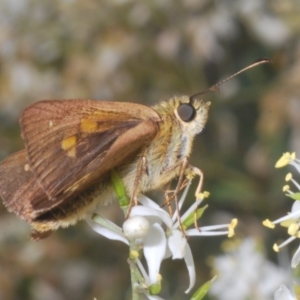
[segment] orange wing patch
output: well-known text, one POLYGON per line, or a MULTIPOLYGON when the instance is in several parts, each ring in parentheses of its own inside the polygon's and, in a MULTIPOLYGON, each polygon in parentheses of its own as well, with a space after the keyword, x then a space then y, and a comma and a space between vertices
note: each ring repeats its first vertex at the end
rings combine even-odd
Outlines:
POLYGON ((87 118, 82 118, 80 124, 80 128, 81 132, 86 133, 92 133, 96 131, 98 126, 97 122, 95 122, 87 118))
POLYGON ((71 136, 62 140, 61 144, 61 148, 66 151, 67 151, 67 155, 70 157, 76 157, 76 150, 77 138, 74 134, 73 136, 71 136))

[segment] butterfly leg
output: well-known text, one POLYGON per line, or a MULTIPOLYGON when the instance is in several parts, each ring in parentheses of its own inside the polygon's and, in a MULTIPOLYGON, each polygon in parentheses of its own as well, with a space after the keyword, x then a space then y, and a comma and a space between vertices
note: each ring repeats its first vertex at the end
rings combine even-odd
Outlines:
POLYGON ((163 207, 166 205, 167 205, 170 217, 171 216, 173 216, 173 210, 171 205, 171 201, 173 198, 172 193, 173 195, 173 191, 170 189, 171 183, 172 182, 168 183, 167 188, 164 194, 165 194, 165 202, 160 206, 163 207), (172 194, 171 195, 171 196, 168 195, 172 194))
MULTIPOLYGON (((203 185, 204 179, 204 175, 202 171, 198 168, 191 165, 188 165, 188 161, 186 157, 184 160, 180 161, 181 165, 180 173, 176 188, 173 192, 173 196, 168 198, 167 201, 169 201, 174 198, 175 198, 175 204, 178 215, 179 216, 178 198, 177 197, 178 194, 181 190, 186 184, 185 180, 188 179, 195 177, 196 175, 199 176, 199 180, 197 188, 195 194, 196 199, 200 199, 198 198, 201 197, 201 193, 203 185)), ((194 217, 194 222, 195 228, 197 228, 200 232, 200 229, 197 223, 197 210, 195 210, 194 217)), ((179 223, 182 231, 184 234, 184 230, 181 222, 179 217, 178 218, 179 223)))
MULTIPOLYGON (((167 198, 164 204, 165 204, 169 205, 170 201, 174 198, 175 208, 177 212, 177 217, 179 224, 181 230, 184 236, 186 237, 184 229, 180 219, 180 216, 178 202, 178 195, 181 190, 184 186, 185 184, 186 170, 188 167, 188 158, 186 157, 181 160, 177 162, 175 166, 173 166, 170 168, 165 169, 164 172, 171 172, 175 169, 179 167, 180 167, 179 177, 177 183, 176 187, 174 191, 172 191, 173 196, 167 198)), ((169 195, 169 190, 168 193, 169 195)))
POLYGON ((137 169, 134 181, 134 183, 133 187, 129 205, 128 210, 126 215, 126 219, 129 217, 132 207, 138 205, 138 196, 142 178, 143 174, 147 173, 147 161, 145 155, 142 155, 138 162, 137 169))
MULTIPOLYGON (((201 197, 201 193, 203 185, 204 179, 204 175, 202 171, 200 169, 190 165, 187 169, 187 177, 193 177, 196 175, 200 176, 199 177, 199 180, 197 188, 195 194, 196 199, 200 199, 198 198, 201 197)), ((197 228, 200 232, 200 229, 197 222, 197 208, 195 209, 194 218, 194 222, 195 228, 197 228)))
POLYGON ((199 180, 197 188, 195 193, 195 197, 198 198, 201 193, 202 187, 203 187, 204 175, 202 171, 198 168, 190 165, 186 168, 186 176, 192 178, 197 175, 198 177, 199 175, 199 180))

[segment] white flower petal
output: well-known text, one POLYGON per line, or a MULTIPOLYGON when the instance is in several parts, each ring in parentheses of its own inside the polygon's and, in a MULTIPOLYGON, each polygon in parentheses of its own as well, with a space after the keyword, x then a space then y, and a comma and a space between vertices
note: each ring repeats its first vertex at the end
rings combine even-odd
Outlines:
POLYGON ((169 247, 169 243, 167 243, 166 251, 165 254, 164 259, 170 258, 172 255, 172 253, 169 247))
POLYGON ((187 243, 186 239, 179 230, 175 230, 171 233, 173 234, 168 238, 168 244, 169 248, 172 253, 172 259, 181 259, 185 256, 187 243))
POLYGON ((297 212, 298 211, 299 213, 300 209, 300 201, 294 201, 293 205, 292 206, 291 212, 297 212))
POLYGON ((184 257, 185 262, 188 270, 190 281, 189 287, 188 288, 185 292, 185 293, 189 293, 192 288, 194 287, 196 276, 195 267, 193 258, 191 250, 189 245, 187 242, 186 249, 186 253, 184 257))
POLYGON ((296 268, 299 263, 300 259, 300 245, 295 253, 294 253, 291 263, 292 268, 296 268))
MULTIPOLYGON (((116 232, 106 228, 101 225, 94 222, 91 218, 87 218, 87 220, 86 220, 89 226, 96 232, 104 236, 109 239, 114 240, 118 240, 123 242, 128 245, 130 244, 123 234, 119 234, 116 232)), ((111 221, 107 220, 105 221, 109 222, 111 221)), ((121 233, 121 228, 119 228, 120 230, 121 233)), ((116 226, 115 223, 114 226, 116 226)))
POLYGON ((140 195, 138 199, 139 202, 145 207, 156 209, 161 209, 161 207, 155 202, 149 198, 144 195, 140 195))
POLYGON ((157 221, 156 222, 160 224, 161 224, 161 220, 162 221, 166 224, 168 228, 171 228, 172 224, 172 221, 170 215, 165 211, 160 208, 159 209, 155 209, 146 207, 139 205, 137 206, 135 206, 132 208, 130 216, 134 216, 136 215, 143 216, 152 217, 156 218, 157 221))
POLYGON ((153 284, 157 282, 157 276, 159 273, 160 266, 165 254, 166 250, 166 237, 164 231, 160 225, 155 224, 150 227, 149 232, 144 241, 144 254, 147 262, 149 273, 150 283, 147 284, 153 284))
POLYGON ((137 216, 141 216, 146 217, 151 225, 157 223, 161 225, 162 224, 162 220, 161 219, 156 212, 156 210, 141 206, 134 206, 131 211, 130 216, 131 217, 137 216))
POLYGON ((280 285, 280 288, 277 290, 276 291, 274 295, 274 300, 295 300, 295 298, 289 290, 285 285, 280 285))

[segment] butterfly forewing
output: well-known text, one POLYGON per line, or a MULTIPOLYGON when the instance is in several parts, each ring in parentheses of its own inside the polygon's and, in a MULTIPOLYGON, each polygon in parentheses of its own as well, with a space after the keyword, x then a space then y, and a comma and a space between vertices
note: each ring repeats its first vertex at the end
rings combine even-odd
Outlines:
POLYGON ((72 195, 77 193, 93 183, 111 169, 117 167, 126 159, 154 138, 158 129, 159 115, 151 108, 137 104, 99 101, 91 100, 46 100, 34 104, 25 109, 20 119, 22 134, 26 147, 28 163, 37 181, 50 200, 60 202, 72 195))

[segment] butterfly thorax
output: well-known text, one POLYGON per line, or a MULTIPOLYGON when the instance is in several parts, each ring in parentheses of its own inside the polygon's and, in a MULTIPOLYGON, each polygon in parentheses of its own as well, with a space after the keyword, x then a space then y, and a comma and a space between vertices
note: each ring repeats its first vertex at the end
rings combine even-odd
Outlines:
POLYGON ((177 109, 180 104, 189 102, 189 98, 185 96, 174 97, 167 101, 162 102, 152 108, 161 116, 161 122, 158 123, 159 128, 158 133, 148 146, 143 149, 134 163, 129 165, 130 172, 124 172, 126 185, 129 187, 129 194, 131 194, 133 186, 132 187, 133 178, 136 174, 136 170, 139 159, 143 156, 145 162, 144 171, 140 179, 140 184, 139 191, 142 193, 147 191, 161 188, 167 183, 178 176, 184 159, 188 159, 191 153, 193 142, 196 135, 203 130, 207 120, 208 110, 210 103, 205 103, 199 100, 194 104, 196 112, 195 117, 191 122, 183 122, 177 114, 177 109))

